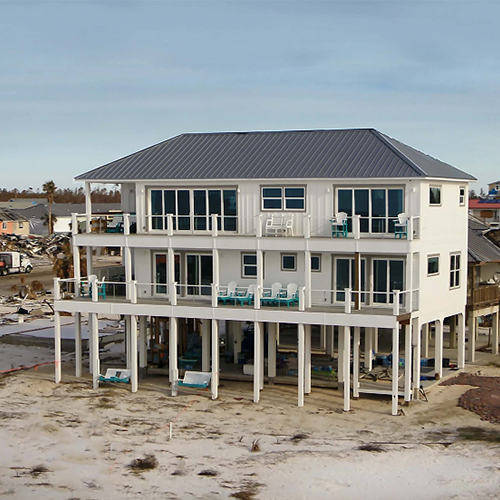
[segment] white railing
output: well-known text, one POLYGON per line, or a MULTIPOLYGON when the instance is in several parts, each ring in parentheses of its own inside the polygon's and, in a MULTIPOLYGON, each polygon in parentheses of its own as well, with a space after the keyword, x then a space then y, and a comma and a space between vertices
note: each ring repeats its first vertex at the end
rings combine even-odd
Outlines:
POLYGON ((72 234, 88 233, 99 234, 121 234, 128 235, 136 232, 136 216, 126 213, 122 214, 91 214, 88 216, 85 214, 72 214, 72 219, 71 226, 72 234))
POLYGON ((54 278, 54 298, 59 300, 68 296, 96 302, 113 300, 124 301, 134 304, 140 302, 189 306, 244 307, 299 310, 303 311, 312 309, 327 312, 338 310, 350 314, 360 310, 379 309, 397 316, 403 313, 410 313, 419 309, 419 290, 396 290, 388 292, 372 290, 355 291, 349 288, 338 290, 308 289, 300 285, 293 297, 287 297, 286 287, 282 287, 275 299, 271 294, 272 287, 249 286, 237 287, 235 293, 229 294, 227 285, 167 283, 117 282, 99 281, 95 275, 80 280, 54 278))

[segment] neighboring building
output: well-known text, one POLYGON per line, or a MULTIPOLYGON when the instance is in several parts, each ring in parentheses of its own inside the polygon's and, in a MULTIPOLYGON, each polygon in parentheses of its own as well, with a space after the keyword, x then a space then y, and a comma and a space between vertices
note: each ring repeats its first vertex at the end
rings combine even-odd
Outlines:
POLYGON ((0 209, 0 234, 21 235, 29 235, 29 224, 27 219, 16 212, 12 210, 8 209, 0 209))
POLYGON ((500 200, 496 199, 471 199, 468 201, 469 205, 469 213, 476 218, 485 223, 498 225, 500 222, 500 200))
MULTIPOLYGON (((433 322, 436 332, 435 375, 443 376, 443 322, 450 317, 458 326, 457 365, 465 366, 465 329, 468 184, 474 177, 372 129, 229 133, 183 134, 78 176, 77 180, 84 181, 87 199, 86 233, 73 235, 76 279, 84 287, 96 278, 80 277, 78 265, 81 247, 121 246, 124 253, 126 296, 75 296, 73 300, 60 300, 60 289, 56 287, 56 347, 60 335, 59 312, 74 312, 78 332, 82 312, 89 313, 92 333, 91 367, 97 387, 99 374, 97 314, 124 314, 127 326, 128 366, 132 372, 132 391, 137 391, 137 367, 146 368, 146 324, 162 320, 168 327, 169 345, 178 347, 169 349, 169 372, 173 395, 178 384, 178 358, 187 351, 178 339, 179 325, 187 318, 201 325, 202 371, 212 371, 212 398, 218 396, 220 323, 225 321, 227 350, 238 362, 243 324, 253 324, 253 361, 254 401, 258 401, 264 381, 264 331, 268 340, 267 377, 276 378, 276 348, 285 342, 279 328, 292 325, 297 353, 298 399, 300 407, 311 388, 311 347, 330 356, 338 352, 338 378, 344 389, 344 409, 350 409, 351 351, 353 358, 353 396, 366 392, 392 395, 392 413, 397 414, 398 397, 417 397, 420 384, 421 331, 433 322), (403 337, 405 364, 404 390, 400 390, 396 376, 388 388, 363 388, 359 381, 360 338, 363 337, 364 366, 370 370, 380 331, 391 330, 393 359, 400 359, 399 343, 403 337), (94 208, 90 201, 92 183, 121 184, 122 212, 137 214, 137 232, 131 235, 128 215, 124 216, 124 234, 92 234, 91 221, 94 208)), ((93 283, 92 290, 106 290, 106 283, 93 283)), ((56 381, 60 381, 60 364, 56 362, 56 381)), ((88 275, 92 275, 92 261, 87 262, 88 275)), ((81 375, 81 357, 76 372, 81 375)))
POLYGON ((489 233, 499 234, 498 230, 492 230, 488 225, 469 215, 468 244, 468 269, 467 304, 469 335, 468 361, 475 361, 475 345, 477 333, 477 319, 483 316, 492 315, 493 331, 492 352, 498 355, 498 320, 500 297, 499 291, 500 279, 500 249, 495 242, 496 237, 488 238, 489 233))
POLYGON ((25 209, 38 204, 44 202, 44 198, 14 198, 4 202, 0 202, 0 208, 7 208, 15 210, 25 209))
MULTIPOLYGON (((59 203, 52 203, 52 213, 55 218, 54 227, 54 233, 67 233, 71 232, 71 222, 73 213, 85 213, 85 204, 59 203)), ((48 235, 48 222, 49 204, 45 201, 34 206, 17 211, 29 220, 31 234, 42 235, 48 235)), ((112 219, 113 215, 120 212, 120 204, 114 203, 100 203, 93 205, 93 213, 100 216, 107 215, 112 219)))

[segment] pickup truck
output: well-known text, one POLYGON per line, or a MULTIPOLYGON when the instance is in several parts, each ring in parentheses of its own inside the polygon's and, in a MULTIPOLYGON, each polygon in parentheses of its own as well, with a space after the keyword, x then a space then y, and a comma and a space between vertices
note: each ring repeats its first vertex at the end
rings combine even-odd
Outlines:
POLYGON ((19 273, 29 273, 32 271, 33 267, 29 258, 25 255, 18 252, 0 252, 0 276, 4 276, 8 274, 19 273))

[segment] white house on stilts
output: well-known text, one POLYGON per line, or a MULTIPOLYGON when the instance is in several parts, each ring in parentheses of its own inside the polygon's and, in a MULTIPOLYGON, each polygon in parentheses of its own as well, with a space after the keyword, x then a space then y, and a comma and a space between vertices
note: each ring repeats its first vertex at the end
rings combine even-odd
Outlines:
POLYGON ((55 282, 56 382, 61 380, 59 314, 64 311, 76 314, 76 376, 82 376, 81 314, 90 315, 90 367, 96 388, 99 383, 98 315, 120 314, 126 318, 127 360, 133 393, 138 389, 139 370, 148 366, 148 327, 161 319, 168 347, 168 372, 173 396, 178 392, 180 333, 182 322, 192 321, 201 339, 201 371, 210 372, 212 397, 217 399, 221 356, 219 334, 224 328, 231 345, 235 364, 242 344, 242 325, 253 325, 252 365, 254 402, 259 400, 266 376, 271 382, 277 376, 277 349, 285 327, 294 332, 299 406, 304 406, 304 395, 311 392, 311 351, 337 358, 338 381, 344 392, 344 410, 350 410, 350 398, 368 392, 392 395, 392 414, 398 414, 398 398, 408 402, 419 394, 422 351, 428 356, 429 324, 435 325, 435 375, 443 374, 443 325, 446 318, 452 318, 457 336, 454 360, 461 369, 465 362, 465 333, 468 183, 475 178, 372 129, 183 134, 78 176, 76 180, 85 181, 86 214, 73 216, 73 247, 75 278, 55 282), (90 195, 92 183, 121 184, 123 220, 123 233, 92 232, 93 213, 90 195), (380 333, 391 331, 392 383, 385 387, 364 387, 360 380, 360 370, 371 371, 380 333), (121 247, 124 258, 124 280, 120 283, 101 281, 92 271, 92 248, 121 247), (81 249, 87 249, 87 277, 80 274, 81 249), (80 220, 86 220, 86 232, 77 233, 80 220), (73 300, 62 300, 66 290, 73 290, 73 300))

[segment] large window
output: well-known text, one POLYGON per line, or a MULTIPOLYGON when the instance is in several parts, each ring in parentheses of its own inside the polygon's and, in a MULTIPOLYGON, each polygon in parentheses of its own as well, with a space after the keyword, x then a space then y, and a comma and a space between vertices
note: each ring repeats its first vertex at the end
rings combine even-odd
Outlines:
MULTIPOLYGON (((374 290, 373 303, 393 303, 393 296, 392 292, 396 290, 403 291, 404 289, 404 262, 400 260, 373 259, 373 284, 374 290)), ((403 302, 403 297, 401 295, 400 302, 403 302)))
MULTIPOLYGON (((335 277, 336 301, 345 301, 345 293, 343 290, 347 288, 354 289, 355 281, 355 261, 351 258, 337 258, 335 261, 335 277)), ((366 288, 366 264, 364 258, 361 261, 361 282, 360 287, 363 292, 366 288)), ((361 302, 365 302, 365 296, 361 293, 361 302)), ((353 302, 354 300, 354 294, 353 296, 353 302)))
POLYGON ((151 211, 151 229, 168 230, 168 214, 173 215, 173 229, 183 231, 205 231, 213 229, 211 215, 217 214, 218 230, 231 231, 237 231, 237 198, 235 189, 156 189, 150 191, 151 211))
POLYGON ((262 187, 262 210, 277 210, 300 211, 305 211, 305 187, 262 187))
POLYGON ((456 288, 460 286, 460 253, 450 254, 450 288, 456 288))
POLYGON ((345 212, 349 218, 348 221, 348 231, 352 232, 352 215, 360 215, 360 231, 363 233, 394 233, 394 224, 397 220, 398 215, 404 212, 404 189, 367 188, 351 189, 338 188, 337 191, 337 212, 345 212))

